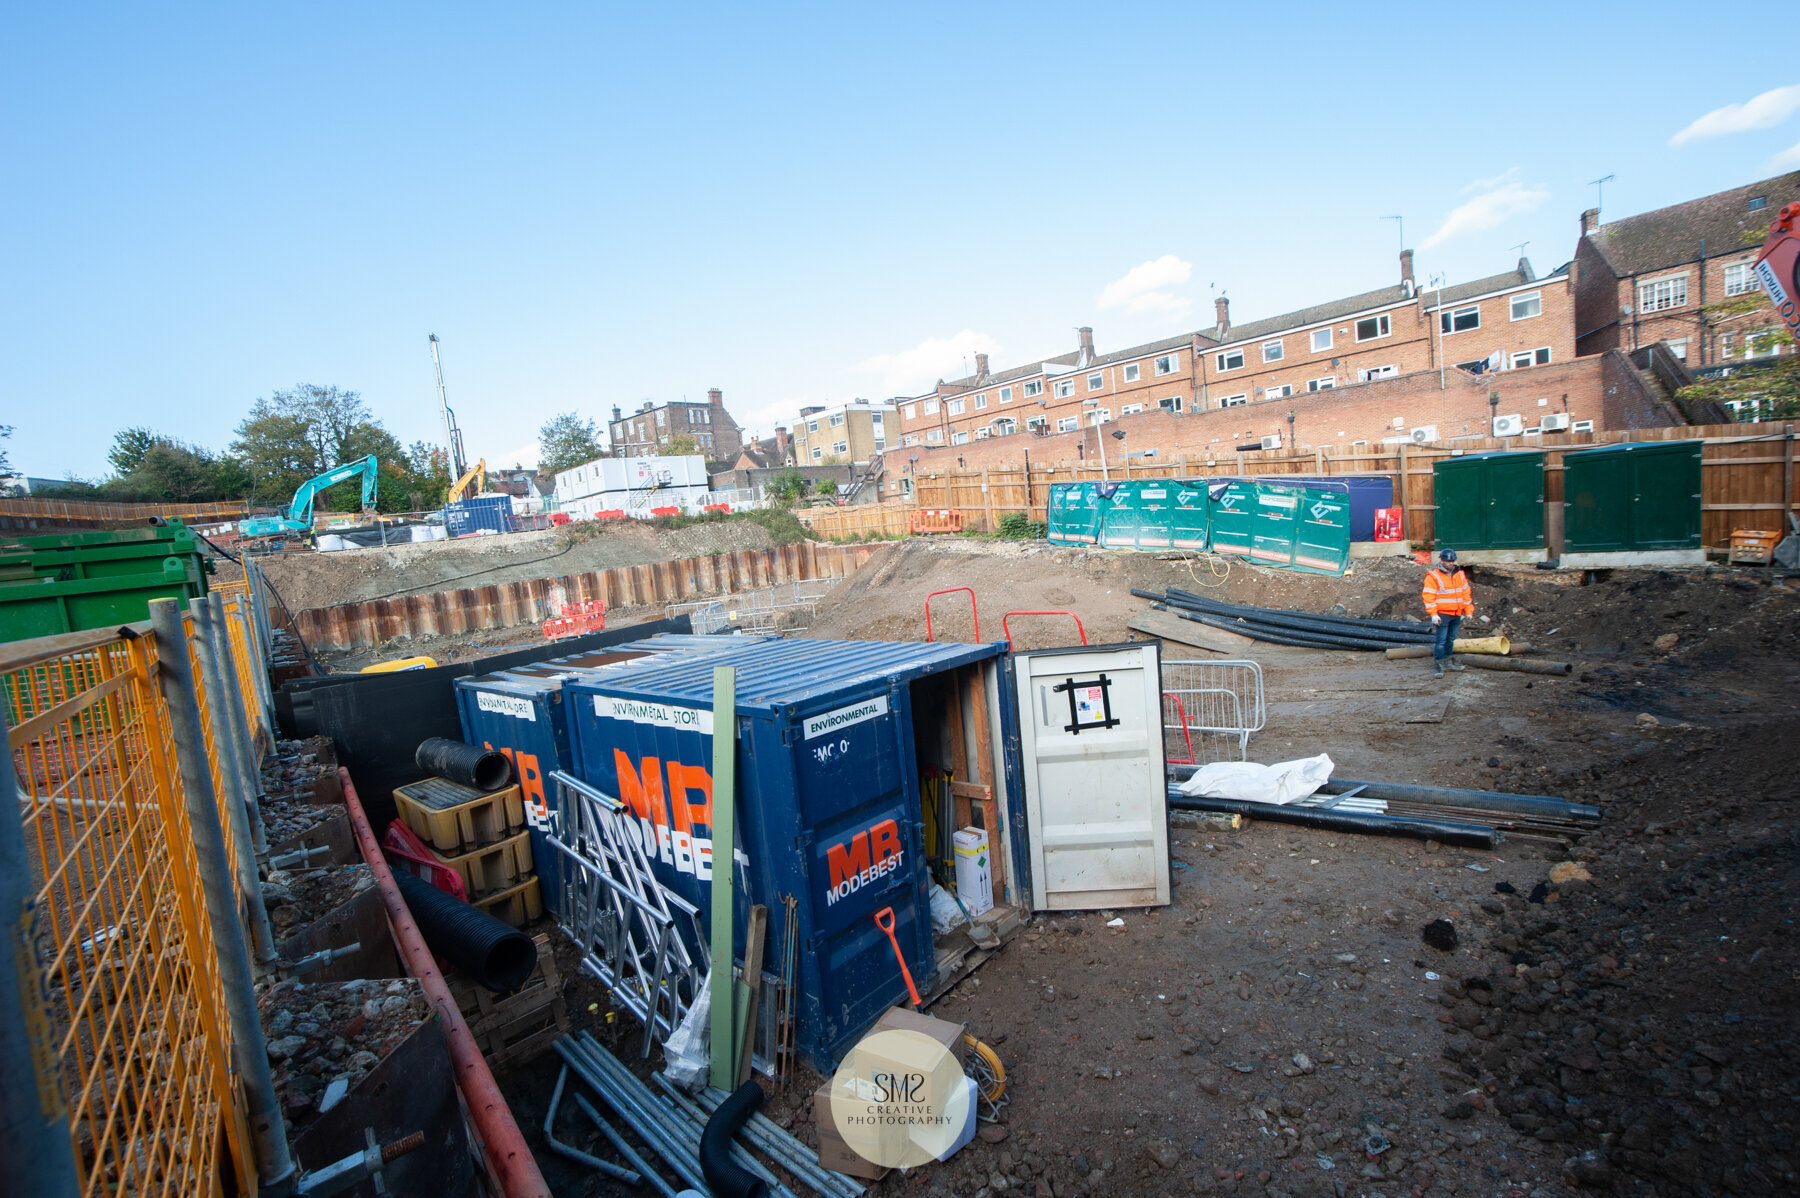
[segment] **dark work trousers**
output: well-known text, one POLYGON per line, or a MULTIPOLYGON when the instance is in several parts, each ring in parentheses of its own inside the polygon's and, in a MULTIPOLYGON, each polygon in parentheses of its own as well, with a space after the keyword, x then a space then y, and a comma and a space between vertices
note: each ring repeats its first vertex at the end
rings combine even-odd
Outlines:
POLYGON ((1433 658, 1439 660, 1452 657, 1453 647, 1462 618, 1461 616, 1444 616, 1434 630, 1433 658))

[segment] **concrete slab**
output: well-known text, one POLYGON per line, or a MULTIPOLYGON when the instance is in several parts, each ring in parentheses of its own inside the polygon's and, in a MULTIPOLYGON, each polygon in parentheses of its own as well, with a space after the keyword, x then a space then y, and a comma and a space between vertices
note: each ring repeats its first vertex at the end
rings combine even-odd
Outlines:
POLYGON ((1412 544, 1406 541, 1382 542, 1373 541, 1369 542, 1354 542, 1350 544, 1349 555, 1351 559, 1369 559, 1399 556, 1406 556, 1413 552, 1412 544))
POLYGON ((1598 568, 1703 566, 1707 564, 1706 549, 1701 547, 1679 550, 1565 553, 1559 560, 1559 569, 1591 569, 1598 568))
POLYGON ((1465 550, 1458 548, 1458 562, 1463 565, 1475 564, 1482 565, 1533 564, 1547 560, 1548 552, 1545 548, 1529 549, 1505 549, 1465 550))

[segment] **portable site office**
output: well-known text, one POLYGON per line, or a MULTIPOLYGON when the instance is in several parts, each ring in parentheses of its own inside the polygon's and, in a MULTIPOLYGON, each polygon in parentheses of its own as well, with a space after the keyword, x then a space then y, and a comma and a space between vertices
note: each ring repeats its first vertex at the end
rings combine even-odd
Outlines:
MULTIPOLYGON (((711 910, 712 671, 725 664, 737 671, 736 954, 741 958, 749 904, 780 912, 782 895, 797 903, 796 1047, 803 1058, 827 1068, 882 1012, 908 996, 892 947, 872 917, 891 907, 896 941, 921 992, 930 990, 954 953, 932 936, 928 884, 954 878, 953 832, 971 824, 987 831, 993 865, 995 924, 1022 910, 1161 905, 1168 901, 1169 877, 1159 671, 1156 643, 1011 653, 1005 645, 790 640, 738 647, 720 654, 641 660, 569 680, 564 687, 573 771, 590 786, 626 803, 662 884, 703 912, 711 910)), ((765 961, 783 960, 782 920, 771 918, 765 961)))

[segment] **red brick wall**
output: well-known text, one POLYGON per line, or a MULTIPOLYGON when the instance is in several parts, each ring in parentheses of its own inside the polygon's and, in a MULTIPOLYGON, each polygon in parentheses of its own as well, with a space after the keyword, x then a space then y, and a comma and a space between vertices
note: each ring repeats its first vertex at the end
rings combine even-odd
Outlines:
POLYGON ((1335 453, 1350 453, 1355 441, 1365 441, 1373 452, 1389 437, 1408 438, 1413 427, 1436 426, 1439 441, 1487 434, 1491 412, 1489 393, 1499 392, 1499 415, 1520 414, 1530 428, 1545 414, 1567 412, 1573 421, 1593 420, 1597 430, 1668 426, 1676 421, 1647 391, 1624 356, 1615 353, 1476 377, 1451 369, 1442 390, 1435 371, 1225 409, 1179 414, 1157 411, 1122 417, 1101 428, 1039 438, 1022 434, 936 450, 917 447, 889 455, 889 494, 896 494, 909 465, 919 474, 955 468, 960 457, 967 467, 1020 464, 1028 452, 1035 464, 1098 459, 1098 436, 1105 435, 1107 461, 1118 461, 1123 448, 1112 432, 1125 432, 1124 451, 1157 450, 1161 461, 1178 456, 1233 458, 1235 447, 1271 434, 1288 435, 1287 413, 1295 412, 1294 439, 1303 451, 1321 447, 1335 453))

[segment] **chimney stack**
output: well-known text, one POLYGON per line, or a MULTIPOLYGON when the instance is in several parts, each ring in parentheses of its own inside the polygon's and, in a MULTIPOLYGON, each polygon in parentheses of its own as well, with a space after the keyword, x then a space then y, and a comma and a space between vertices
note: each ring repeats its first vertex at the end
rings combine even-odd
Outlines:
POLYGON ((989 359, 987 353, 978 352, 974 355, 976 366, 976 378, 978 382, 987 378, 989 371, 989 359))
POLYGON ((1228 304, 1229 305, 1228 297, 1220 296, 1215 298, 1215 303, 1217 323, 1217 336, 1223 336, 1230 328, 1228 304))
POLYGON ((1591 208, 1582 212, 1580 220, 1582 235, 1586 235, 1598 228, 1600 221, 1600 210, 1596 208, 1591 208))
POLYGON ((722 390, 717 388, 711 388, 707 392, 709 403, 714 408, 722 408, 722 390))
POLYGON ((1093 337, 1093 331, 1091 327, 1083 326, 1078 330, 1080 339, 1080 358, 1078 364, 1082 366, 1090 365, 1096 358, 1093 337))
POLYGON ((1415 288, 1413 263, 1414 251, 1410 249, 1403 249, 1400 253, 1401 280, 1404 292, 1410 298, 1414 293, 1415 288))
POLYGON ((620 407, 616 404, 612 406, 612 420, 616 422, 622 419, 622 415, 620 407))

